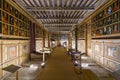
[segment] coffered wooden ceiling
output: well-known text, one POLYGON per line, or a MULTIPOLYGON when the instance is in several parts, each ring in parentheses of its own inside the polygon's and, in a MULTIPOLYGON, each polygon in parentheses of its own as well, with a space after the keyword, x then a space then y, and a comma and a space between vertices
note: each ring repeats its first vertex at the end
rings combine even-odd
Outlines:
POLYGON ((55 32, 69 32, 72 26, 75 26, 73 25, 77 24, 84 19, 93 11, 107 0, 15 0, 15 2, 19 4, 21 6, 33 16, 38 20, 36 21, 38 21, 43 24, 43 27, 44 25, 47 30, 48 28, 48 31, 55 32))

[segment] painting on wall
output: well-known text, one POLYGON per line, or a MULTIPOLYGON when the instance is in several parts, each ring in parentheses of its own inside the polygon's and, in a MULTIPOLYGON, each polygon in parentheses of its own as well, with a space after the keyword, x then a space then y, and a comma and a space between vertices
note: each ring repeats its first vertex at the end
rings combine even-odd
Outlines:
POLYGON ((75 49, 75 40, 73 40, 72 43, 72 49, 75 49))
POLYGON ((100 44, 95 44, 94 48, 95 46, 95 52, 94 50, 95 54, 99 54, 100 56, 101 52, 101 48, 100 44))
POLYGON ((80 52, 85 53, 85 40, 78 40, 78 45, 77 43, 78 48, 78 51, 82 51, 80 52), (81 47, 81 45, 82 45, 82 46, 81 47))
POLYGON ((3 59, 3 62, 7 61, 8 58, 7 51, 8 53, 7 46, 3 45, 2 51, 3 57, 2 55, 3 59))
POLYGON ((108 52, 108 56, 115 57, 117 57, 117 48, 115 47, 108 47, 107 50, 108 52))
POLYGON ((28 48, 27 44, 23 44, 25 45, 22 45, 22 52, 24 53, 28 53, 28 48))
POLYGON ((36 41, 36 51, 39 51, 43 49, 43 41, 41 39, 40 41, 36 41))
POLYGON ((45 47, 48 47, 48 41, 45 41, 45 47))
POLYGON ((17 55, 17 46, 10 46, 8 47, 8 51, 9 57, 10 59, 16 57, 17 55))
MULTIPOLYGON (((36 51, 40 51, 40 43, 37 43, 36 46, 36 51)), ((41 50, 42 50, 42 49, 41 48, 41 50)))

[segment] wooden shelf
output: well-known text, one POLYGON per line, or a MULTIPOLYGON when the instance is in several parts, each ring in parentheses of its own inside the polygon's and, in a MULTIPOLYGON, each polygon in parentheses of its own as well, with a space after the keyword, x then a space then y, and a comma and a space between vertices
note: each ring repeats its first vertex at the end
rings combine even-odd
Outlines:
POLYGON ((120 36, 120 26, 119 28, 120 24, 120 1, 118 0, 116 0, 110 4, 106 7, 97 13, 91 20, 92 20, 92 25, 91 23, 92 28, 91 32, 92 30, 92 35, 93 37, 91 38, 105 38, 112 37, 116 37, 120 36))
POLYGON ((81 24, 83 25, 78 26, 78 31, 77 29, 78 34, 77 32, 78 36, 77 34, 79 40, 80 39, 84 39, 85 38, 85 34, 86 24, 81 24))
POLYGON ((19 38, 17 37, 22 38, 28 38, 29 36, 29 25, 30 25, 29 21, 30 21, 25 15, 20 12, 14 7, 6 1, 4 0, 0 0, 0 3, 3 2, 3 4, 0 4, 0 34, 3 34, 1 35, 3 36, 0 35, 0 37, 15 38, 19 38))
POLYGON ((116 34, 105 35, 95 36, 92 36, 92 38, 109 38, 120 37, 120 33, 116 34))
POLYGON ((42 40, 42 38, 34 38, 37 40, 42 40))
POLYGON ((36 39, 37 38, 41 38, 41 35, 43 35, 43 31, 40 27, 36 25, 35 30, 36 39))
POLYGON ((0 34, 0 37, 5 38, 14 38, 23 39, 21 38, 25 39, 29 39, 29 37, 16 36, 8 35, 6 35, 0 34))
POLYGON ((85 40, 85 38, 78 38, 78 40, 85 40))

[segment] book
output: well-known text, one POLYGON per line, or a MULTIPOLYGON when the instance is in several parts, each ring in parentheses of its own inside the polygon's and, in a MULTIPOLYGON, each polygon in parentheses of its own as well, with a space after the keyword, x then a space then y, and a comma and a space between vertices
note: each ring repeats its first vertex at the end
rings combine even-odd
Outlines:
POLYGON ((10 26, 10 35, 14 35, 14 27, 12 26, 10 26))
POLYGON ((25 36, 25 34, 24 30, 21 30, 21 36, 25 36))
POLYGON ((107 9, 107 14, 111 14, 112 12, 112 6, 110 5, 107 9))
POLYGON ((2 33, 6 35, 8 35, 8 25, 4 24, 2 24, 2 33))
POLYGON ((107 25, 107 18, 106 18, 103 20, 104 24, 103 22, 104 26, 107 25))
POLYGON ((13 25, 14 24, 14 20, 12 16, 10 16, 10 24, 13 25))
POLYGON ((102 34, 103 36, 103 29, 100 29, 99 31, 101 36, 102 34))
POLYGON ((18 28, 15 27, 14 30, 14 35, 17 36, 18 36, 18 28))
POLYGON ((3 1, 3 9, 8 12, 9 12, 9 4, 4 0, 3 1))
POLYGON ((99 23, 100 26, 103 26, 103 21, 102 19, 99 23))
POLYGON ((117 11, 114 15, 113 13, 113 22, 114 22, 118 21, 118 12, 117 11))
POLYGON ((101 11, 99 15, 100 20, 102 17, 103 19, 104 14, 104 11, 101 11))
POLYGON ((113 27, 113 33, 118 33, 119 32, 118 25, 119 24, 114 24, 113 27))
POLYGON ((18 25, 18 21, 15 17, 14 19, 14 26, 17 26, 18 25))
POLYGON ((109 26, 107 28, 107 34, 112 34, 112 28, 113 27, 109 26))
POLYGON ((10 5, 9 8, 11 14, 14 14, 14 10, 13 6, 10 5))
POLYGON ((96 30, 96 36, 99 36, 100 34, 100 30, 98 30, 100 29, 96 30))
POLYGON ((107 10, 105 8, 104 12, 104 16, 103 14, 104 18, 107 14, 107 10))
POLYGON ((4 12, 3 11, 2 21, 7 23, 8 21, 8 14, 4 12))
POLYGON ((112 22, 112 16, 109 16, 107 20, 107 24, 111 24, 112 22))
POLYGON ((15 16, 18 17, 18 12, 19 11, 15 10, 15 16))
POLYGON ((103 35, 106 35, 107 34, 107 30, 105 26, 103 29, 103 35))
POLYGON ((117 0, 113 5, 113 11, 117 11, 119 9, 118 2, 117 0))

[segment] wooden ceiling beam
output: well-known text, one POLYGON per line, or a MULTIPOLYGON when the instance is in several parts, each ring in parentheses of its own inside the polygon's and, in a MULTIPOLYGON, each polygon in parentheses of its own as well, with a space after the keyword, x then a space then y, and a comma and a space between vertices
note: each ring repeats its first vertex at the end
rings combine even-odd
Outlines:
POLYGON ((74 24, 61 24, 57 23, 59 24, 42 24, 46 26, 50 26, 54 25, 59 26, 60 24, 60 26, 64 25, 62 26, 67 25, 76 25, 74 24))
POLYGON ((65 11, 63 10, 70 11, 75 11, 88 10, 94 10, 95 9, 94 6, 90 6, 92 7, 27 7, 25 8, 29 11, 65 11))
POLYGON ((58 27, 56 28, 60 27, 62 28, 65 27, 72 27, 72 25, 61 25, 55 26, 57 25, 50 25, 52 26, 48 25, 44 27, 58 27))
POLYGON ((83 19, 85 17, 38 17, 40 16, 36 17, 36 19, 40 19, 45 20, 50 19, 54 20, 53 19, 63 20, 67 19, 66 20, 72 19, 71 20, 79 19, 83 19))
POLYGON ((77 24, 77 22, 42 22, 42 24, 77 24))

